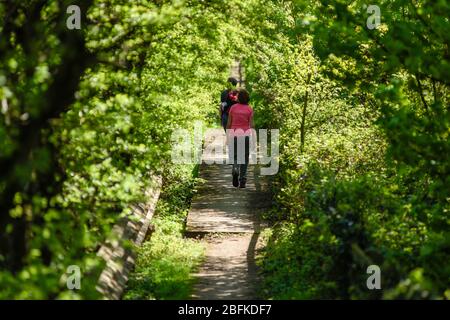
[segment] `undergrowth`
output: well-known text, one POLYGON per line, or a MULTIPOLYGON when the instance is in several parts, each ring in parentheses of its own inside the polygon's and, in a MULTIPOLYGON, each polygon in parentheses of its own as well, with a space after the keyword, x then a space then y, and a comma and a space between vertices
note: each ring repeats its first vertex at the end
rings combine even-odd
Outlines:
POLYGON ((197 173, 197 168, 193 166, 180 166, 171 169, 166 173, 163 190, 160 197, 152 223, 154 227, 154 231, 139 249, 135 270, 131 275, 128 284, 128 288, 124 298, 128 300, 145 299, 188 299, 191 293, 193 283, 192 272, 196 270, 204 255, 204 247, 198 240, 183 238, 184 224, 190 205, 191 199, 195 191, 195 185, 197 173))

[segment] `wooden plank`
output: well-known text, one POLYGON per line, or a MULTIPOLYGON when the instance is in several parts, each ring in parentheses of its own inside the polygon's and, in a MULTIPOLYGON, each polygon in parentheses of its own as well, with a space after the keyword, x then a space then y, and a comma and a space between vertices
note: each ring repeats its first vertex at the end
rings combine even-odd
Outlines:
POLYGON ((146 192, 148 201, 144 204, 140 204, 133 206, 133 210, 130 218, 125 218, 114 226, 111 239, 104 243, 97 254, 105 260, 106 265, 99 278, 97 285, 97 289, 106 300, 120 300, 128 280, 128 276, 135 264, 136 255, 133 251, 124 247, 122 239, 131 241, 136 245, 141 245, 148 230, 160 193, 162 182, 161 177, 155 177, 155 186, 146 192))
MULTIPOLYGON (((272 205, 270 189, 270 178, 266 176, 260 176, 258 166, 254 165, 249 165, 247 177, 247 184, 245 189, 236 188, 232 186, 231 165, 221 164, 207 164, 203 163, 200 168, 199 176, 204 182, 198 187, 198 191, 192 202, 191 208, 188 214, 186 225, 186 232, 191 234, 206 233, 249 233, 258 232, 261 228, 261 221, 260 217, 261 213, 272 205)), ((205 145, 212 143, 212 139, 205 138, 205 145)), ((222 143, 216 138, 214 144, 222 143)), ((226 137, 222 135, 223 141, 226 137)), ((226 155, 221 156, 225 159, 226 155)))

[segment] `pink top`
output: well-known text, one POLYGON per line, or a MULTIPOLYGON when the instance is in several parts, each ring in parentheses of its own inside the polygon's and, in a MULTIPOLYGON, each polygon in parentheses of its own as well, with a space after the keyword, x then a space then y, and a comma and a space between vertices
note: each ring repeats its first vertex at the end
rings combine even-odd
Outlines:
POLYGON ((251 124, 251 120, 253 116, 253 112, 252 108, 248 105, 237 103, 232 106, 229 111, 229 116, 231 116, 231 125, 230 129, 235 129, 231 134, 233 136, 251 135, 250 124, 251 124))

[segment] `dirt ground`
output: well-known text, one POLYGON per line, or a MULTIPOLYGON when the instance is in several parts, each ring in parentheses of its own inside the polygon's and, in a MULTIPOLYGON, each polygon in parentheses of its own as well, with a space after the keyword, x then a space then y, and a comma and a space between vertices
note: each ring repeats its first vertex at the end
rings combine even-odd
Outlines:
POLYGON ((257 252, 262 246, 258 233, 242 233, 240 234, 232 234, 210 235, 203 240, 207 243, 206 255, 206 259, 198 273, 194 274, 197 279, 192 298, 206 300, 231 299, 243 300, 250 299, 258 299, 257 293, 259 282, 255 260, 255 256, 257 252))

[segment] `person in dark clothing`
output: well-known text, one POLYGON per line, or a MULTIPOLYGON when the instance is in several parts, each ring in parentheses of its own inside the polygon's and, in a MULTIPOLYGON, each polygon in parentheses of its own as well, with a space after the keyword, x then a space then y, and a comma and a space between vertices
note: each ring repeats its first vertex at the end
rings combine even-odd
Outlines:
POLYGON ((222 127, 223 127, 225 131, 228 121, 228 114, 230 109, 233 104, 237 103, 237 92, 236 87, 238 83, 238 80, 232 77, 229 77, 227 81, 228 85, 228 88, 224 90, 221 94, 221 104, 219 109, 222 127))

